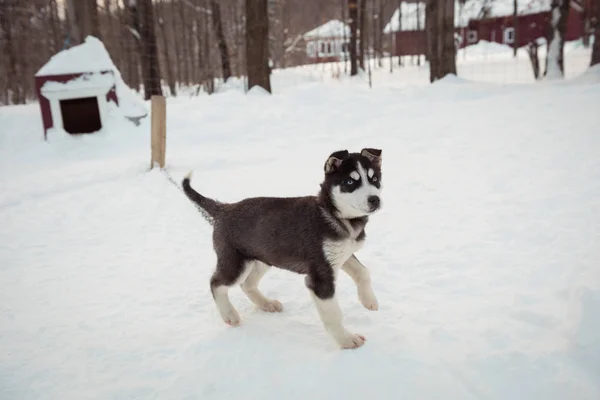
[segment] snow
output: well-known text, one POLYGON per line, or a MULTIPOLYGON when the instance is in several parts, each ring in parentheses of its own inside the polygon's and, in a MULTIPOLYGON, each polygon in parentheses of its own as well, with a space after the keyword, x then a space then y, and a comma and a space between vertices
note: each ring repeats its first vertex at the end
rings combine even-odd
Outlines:
POLYGON ((149 171, 149 118, 136 127, 116 118, 110 129, 102 134, 42 140, 38 104, 0 108, 0 377, 0 399, 228 399, 232 398, 289 399, 398 399, 565 399, 592 400, 600 398, 600 205, 600 141, 596 106, 600 100, 600 83, 567 81, 516 85, 474 82, 467 77, 448 77, 433 85, 407 80, 416 69, 406 68, 391 75, 386 68, 373 70, 373 90, 362 79, 317 79, 314 67, 273 72, 273 95, 245 95, 238 81, 213 96, 168 98, 167 171, 177 181, 193 169, 193 185, 202 192, 226 202, 257 195, 289 196, 316 193, 325 158, 335 149, 383 148, 383 209, 369 223, 367 243, 357 256, 369 267, 380 307, 376 313, 362 308, 350 277, 340 275, 338 292, 347 328, 368 338, 364 348, 340 352, 324 331, 301 277, 281 270, 270 271, 260 285, 265 294, 283 302, 283 314, 267 314, 256 309, 237 288, 230 297, 243 318, 240 328, 227 328, 219 318, 207 285, 215 263, 210 227, 163 171, 149 171))
POLYGON ((304 34, 303 37, 306 39, 333 38, 343 38, 344 36, 349 37, 350 35, 350 30, 349 26, 341 21, 337 20, 332 20, 304 34))

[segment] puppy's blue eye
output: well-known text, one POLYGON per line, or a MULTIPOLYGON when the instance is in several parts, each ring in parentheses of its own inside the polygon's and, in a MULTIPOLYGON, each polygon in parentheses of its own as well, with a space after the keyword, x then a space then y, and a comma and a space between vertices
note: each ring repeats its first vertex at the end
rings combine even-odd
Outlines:
POLYGON ((350 186, 354 184, 355 181, 352 179, 347 179, 345 182, 346 184, 350 186))
POLYGON ((378 178, 375 176, 373 176, 372 179, 373 182, 377 182, 378 178))

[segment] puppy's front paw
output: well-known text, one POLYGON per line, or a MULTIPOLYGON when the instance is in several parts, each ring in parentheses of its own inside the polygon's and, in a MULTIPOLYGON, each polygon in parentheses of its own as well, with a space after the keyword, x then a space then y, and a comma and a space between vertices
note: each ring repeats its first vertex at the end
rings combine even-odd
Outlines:
POLYGON ((276 312, 281 312, 283 311, 283 307, 281 303, 279 301, 275 300, 270 300, 266 302, 261 306, 261 309, 267 312, 273 313, 276 312))
POLYGON ((366 340, 365 336, 357 334, 349 333, 341 339, 338 343, 342 349, 355 349, 363 346, 366 340))
POLYGON ((360 300, 364 307, 368 309, 373 311, 378 310, 378 302, 376 297, 371 287, 361 287, 358 291, 358 295, 360 300))

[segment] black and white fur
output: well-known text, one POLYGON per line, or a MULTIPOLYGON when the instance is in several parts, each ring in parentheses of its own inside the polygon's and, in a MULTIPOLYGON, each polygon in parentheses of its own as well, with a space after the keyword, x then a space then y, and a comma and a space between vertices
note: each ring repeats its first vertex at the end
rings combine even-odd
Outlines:
POLYGON ((369 216, 380 208, 382 150, 366 148, 359 153, 350 153, 345 150, 332 153, 324 165, 324 177, 319 193, 315 196, 284 198, 263 197, 247 198, 235 203, 224 203, 202 196, 190 186, 191 173, 182 181, 184 192, 200 209, 213 227, 213 246, 217 256, 216 269, 210 281, 211 291, 218 310, 225 323, 236 326, 240 323, 240 317, 227 295, 230 288, 239 285, 251 301, 266 312, 281 312, 283 308, 279 301, 265 297, 258 288, 258 283, 268 269, 273 266, 306 275, 305 281, 325 328, 341 348, 356 348, 364 345, 365 337, 348 331, 344 325, 342 313, 336 297, 335 282, 340 269, 346 272, 356 283, 360 301, 368 310, 378 310, 378 303, 371 285, 369 271, 353 254, 363 246, 365 239, 365 229, 369 216))

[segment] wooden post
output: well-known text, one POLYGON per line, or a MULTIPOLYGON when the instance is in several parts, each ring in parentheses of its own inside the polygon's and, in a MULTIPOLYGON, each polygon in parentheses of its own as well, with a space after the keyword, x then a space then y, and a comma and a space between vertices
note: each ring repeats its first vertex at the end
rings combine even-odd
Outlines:
POLYGON ((160 95, 153 95, 151 98, 151 164, 150 169, 154 168, 157 163, 160 168, 164 168, 165 163, 166 141, 166 101, 164 96, 160 95))

